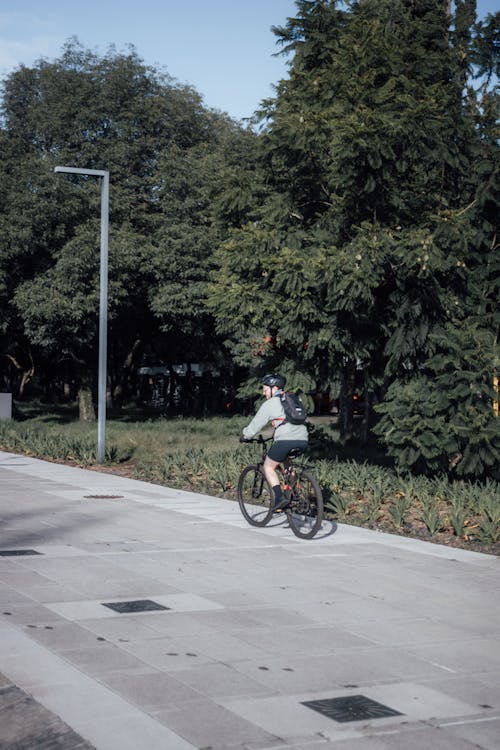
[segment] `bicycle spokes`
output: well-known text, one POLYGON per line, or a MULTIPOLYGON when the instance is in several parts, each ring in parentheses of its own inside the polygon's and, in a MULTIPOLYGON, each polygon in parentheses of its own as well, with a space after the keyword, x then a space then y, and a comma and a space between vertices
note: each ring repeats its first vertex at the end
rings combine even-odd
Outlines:
POLYGON ((296 478, 293 486, 291 499, 287 514, 291 528, 295 535, 302 538, 312 538, 317 532, 321 526, 323 515, 323 500, 321 491, 315 478, 308 471, 303 471, 300 476, 296 478))

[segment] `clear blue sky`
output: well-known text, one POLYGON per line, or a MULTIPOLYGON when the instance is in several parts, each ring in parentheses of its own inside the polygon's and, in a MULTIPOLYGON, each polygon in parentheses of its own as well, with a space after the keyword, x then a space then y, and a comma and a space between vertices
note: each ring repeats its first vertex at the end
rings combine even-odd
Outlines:
MULTIPOLYGON (((225 111, 237 119, 251 116, 261 100, 273 94, 272 85, 287 74, 285 58, 272 56, 278 49, 270 26, 286 24, 286 17, 295 15, 295 0, 0 0, 0 76, 4 76, 21 64, 30 65, 42 56, 51 61, 60 55, 63 44, 74 35, 86 47, 101 55, 113 44, 122 52, 131 43, 145 62, 167 71, 177 81, 190 84, 202 95, 206 106, 225 111)), ((499 9, 499 0, 477 0, 478 18, 499 9)))

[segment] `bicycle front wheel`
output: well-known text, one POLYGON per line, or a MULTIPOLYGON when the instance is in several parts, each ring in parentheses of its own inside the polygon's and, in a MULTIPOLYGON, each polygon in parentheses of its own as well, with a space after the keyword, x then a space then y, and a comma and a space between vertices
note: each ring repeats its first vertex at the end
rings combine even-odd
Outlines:
POLYGON ((257 526, 264 526, 268 523, 272 516, 273 493, 264 475, 260 466, 255 465, 251 465, 244 468, 238 480, 237 494, 239 505, 244 518, 252 525, 257 526))
POLYGON ((305 470, 298 475, 292 489, 290 504, 286 509, 288 521, 293 532, 297 537, 307 539, 313 538, 320 528, 323 520, 323 497, 319 484, 312 474, 305 470))

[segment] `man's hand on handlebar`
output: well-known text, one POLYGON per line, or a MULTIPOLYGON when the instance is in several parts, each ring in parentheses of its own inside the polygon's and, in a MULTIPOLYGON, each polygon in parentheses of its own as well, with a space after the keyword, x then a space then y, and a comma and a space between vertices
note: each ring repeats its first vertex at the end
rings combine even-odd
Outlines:
POLYGON ((263 445, 267 443, 268 442, 272 441, 272 437, 268 438, 264 438, 261 433, 257 437, 245 438, 244 436, 240 436, 239 441, 241 443, 255 443, 263 445))

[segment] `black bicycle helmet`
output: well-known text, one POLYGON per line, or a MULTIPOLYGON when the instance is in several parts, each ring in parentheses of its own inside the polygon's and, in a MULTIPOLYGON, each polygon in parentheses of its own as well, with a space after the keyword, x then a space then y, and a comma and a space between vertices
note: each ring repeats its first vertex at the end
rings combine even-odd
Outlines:
POLYGON ((270 373, 265 375, 261 380, 261 385, 266 385, 272 387, 276 386, 281 389, 285 386, 286 378, 278 374, 274 373, 270 373))

